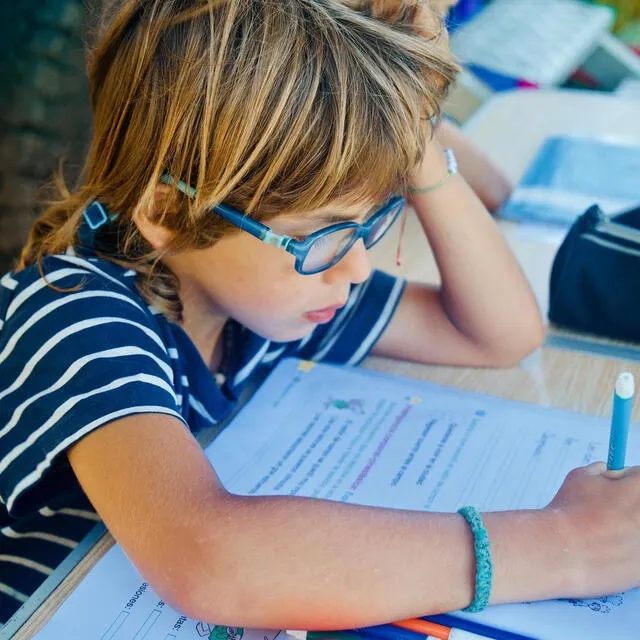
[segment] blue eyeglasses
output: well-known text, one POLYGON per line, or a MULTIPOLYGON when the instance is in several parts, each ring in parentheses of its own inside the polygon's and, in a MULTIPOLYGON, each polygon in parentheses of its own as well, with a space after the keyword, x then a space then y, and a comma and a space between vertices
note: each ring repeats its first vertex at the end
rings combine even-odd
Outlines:
MULTIPOLYGON (((393 196, 363 224, 352 222, 343 222, 326 227, 310 234, 301 241, 289 236, 274 233, 271 228, 224 204, 215 205, 213 209, 220 217, 267 244, 281 248, 295 257, 295 270, 302 275, 312 275, 329 269, 342 259, 359 239, 363 240, 364 246, 368 249, 378 243, 397 219, 405 206, 405 199, 400 196, 393 196)), ((164 184, 172 185, 190 197, 195 197, 196 190, 182 181, 165 174, 160 179, 164 184)))

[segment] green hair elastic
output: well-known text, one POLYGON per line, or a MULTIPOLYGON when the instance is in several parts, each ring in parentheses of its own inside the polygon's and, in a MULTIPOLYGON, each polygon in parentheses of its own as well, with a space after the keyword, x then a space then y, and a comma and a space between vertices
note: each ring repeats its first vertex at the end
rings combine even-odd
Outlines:
POLYGON ((459 509, 458 513, 466 519, 473 535, 476 566, 475 581, 475 593, 473 601, 462 611, 474 613, 482 611, 488 606, 492 587, 493 569, 491 553, 491 545, 486 528, 477 509, 471 506, 466 506, 459 509))
POLYGON ((459 172, 458 165, 453 149, 447 148, 443 150, 447 161, 447 172, 443 178, 436 183, 425 187, 409 187, 408 189, 409 193, 416 193, 427 194, 437 190, 445 184, 450 178, 459 172))

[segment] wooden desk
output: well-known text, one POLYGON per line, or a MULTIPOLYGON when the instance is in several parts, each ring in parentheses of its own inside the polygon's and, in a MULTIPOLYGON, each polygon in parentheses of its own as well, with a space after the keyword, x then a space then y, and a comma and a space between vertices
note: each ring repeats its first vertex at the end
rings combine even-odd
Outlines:
MULTIPOLYGON (((543 348, 512 369, 494 370, 427 366, 373 357, 366 359, 364 367, 511 399, 603 416, 610 415, 613 380, 621 369, 629 370, 640 378, 640 362, 629 363, 577 352, 543 348)), ((569 132, 590 132, 633 139, 640 145, 640 102, 609 100, 604 96, 580 93, 542 92, 503 94, 490 102, 469 122, 468 133, 514 181, 518 179, 541 140, 552 133, 569 132)), ((438 282, 438 274, 426 241, 415 216, 409 216, 405 237, 405 261, 401 268, 395 266, 396 232, 374 249, 373 258, 375 266, 421 281, 438 282)), ((31 638, 46 622, 87 572, 113 543, 110 534, 105 534, 13 637, 19 640, 31 638)), ((532 283, 540 301, 546 286, 550 266, 556 247, 552 242, 520 238, 512 224, 501 223, 511 246, 532 283)), ((640 421, 640 407, 637 402, 633 420, 640 421)))

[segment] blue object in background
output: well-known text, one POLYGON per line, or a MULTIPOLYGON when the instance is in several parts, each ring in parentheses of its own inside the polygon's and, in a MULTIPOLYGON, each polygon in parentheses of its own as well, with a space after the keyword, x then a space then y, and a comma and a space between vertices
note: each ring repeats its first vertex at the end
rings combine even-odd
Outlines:
POLYGON ((495 71, 479 65, 471 64, 468 63, 463 66, 472 73, 476 77, 490 87, 494 92, 506 91, 518 88, 537 88, 536 84, 495 71))
POLYGON ((461 0, 456 6, 451 9, 452 14, 460 21, 468 19, 481 9, 484 3, 483 0, 461 0))
POLYGON ((452 31, 459 26, 468 20, 481 10, 486 3, 484 0, 460 0, 457 5, 451 8, 448 17, 448 23, 450 31, 452 31))
POLYGON ((569 136, 555 136, 546 139, 508 200, 500 211, 502 217, 515 220, 566 225, 572 224, 578 216, 594 204, 598 204, 605 213, 612 214, 638 205, 640 201, 640 187, 637 179, 640 174, 640 146, 611 143, 603 140, 569 136))

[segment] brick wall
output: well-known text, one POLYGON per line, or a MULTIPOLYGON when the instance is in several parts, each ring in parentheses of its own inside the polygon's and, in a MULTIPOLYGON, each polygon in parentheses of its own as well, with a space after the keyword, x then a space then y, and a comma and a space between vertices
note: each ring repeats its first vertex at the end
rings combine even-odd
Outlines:
POLYGON ((0 23, 0 274, 9 268, 25 238, 36 212, 36 190, 48 179, 62 156, 68 159, 66 174, 72 183, 77 175, 89 136, 90 118, 84 68, 84 31, 85 17, 82 0, 22 0, 11 3, 3 13, 0 23))

